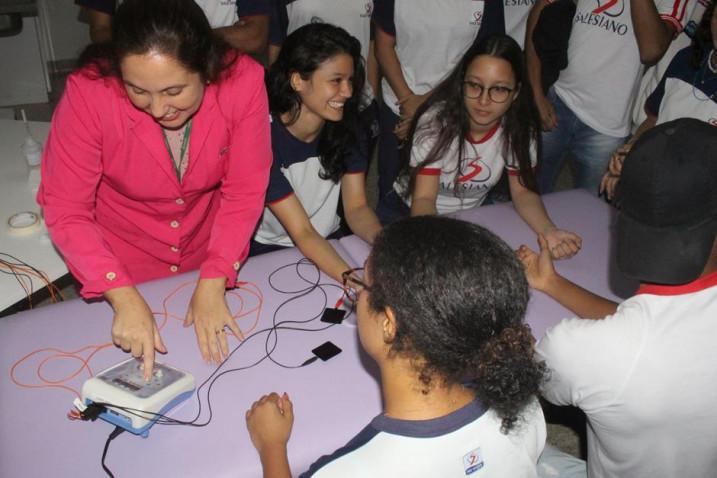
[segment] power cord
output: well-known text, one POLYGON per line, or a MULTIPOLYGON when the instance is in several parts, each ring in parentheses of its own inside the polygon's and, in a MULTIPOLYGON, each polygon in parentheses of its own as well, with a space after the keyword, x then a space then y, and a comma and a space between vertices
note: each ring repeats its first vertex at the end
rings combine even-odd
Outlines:
POLYGON ((122 428, 117 425, 114 430, 110 433, 105 444, 101 460, 101 464, 103 469, 107 474, 111 478, 115 478, 113 474, 105 464, 106 457, 111 441, 121 434, 126 430, 122 428))
MULTIPOLYGON (((257 331, 248 336, 233 348, 229 354, 205 380, 199 386, 196 391, 198 407, 197 414, 190 420, 180 420, 165 415, 102 402, 96 402, 90 405, 87 410, 81 412, 79 418, 86 420, 93 420, 110 406, 127 414, 144 418, 151 416, 155 418, 155 423, 161 425, 177 425, 197 427, 205 427, 211 422, 213 415, 210 397, 212 388, 218 379, 224 375, 253 368, 268 359, 282 368, 295 369, 310 365, 316 361, 319 357, 313 356, 296 365, 282 364, 271 356, 278 346, 278 330, 285 330, 312 332, 317 332, 325 330, 336 325, 331 323, 319 328, 304 328, 292 326, 286 324, 307 324, 321 317, 328 303, 328 295, 324 287, 334 287, 342 289, 339 285, 332 283, 320 283, 320 271, 316 265, 307 259, 302 259, 294 263, 288 264, 280 267, 269 274, 269 286, 276 292, 283 294, 298 294, 280 303, 273 313, 271 326, 257 331), (323 303, 319 313, 305 320, 277 320, 280 311, 289 304, 304 297, 318 290, 323 296, 323 303), (265 354, 251 364, 222 371, 222 368, 243 345, 265 333, 265 354), (297 290, 283 290, 274 284, 274 276, 284 270, 294 266, 297 276, 308 285, 297 290), (202 405, 201 390, 207 385, 206 400, 209 415, 205 422, 197 422, 202 414, 202 405), (301 270, 301 266, 311 266, 314 270, 317 277, 313 280, 307 277, 301 270)), ((102 467, 109 476, 113 477, 112 473, 105 465, 105 461, 110 442, 125 430, 117 426, 114 431, 110 434, 105 445, 102 457, 102 467)))

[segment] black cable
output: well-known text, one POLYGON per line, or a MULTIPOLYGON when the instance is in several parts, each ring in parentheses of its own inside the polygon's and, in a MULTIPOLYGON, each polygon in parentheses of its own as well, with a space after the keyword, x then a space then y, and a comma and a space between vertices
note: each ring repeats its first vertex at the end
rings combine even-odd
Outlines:
POLYGON ((101 463, 103 469, 109 477, 114 478, 113 473, 106 467, 105 462, 106 456, 109 448, 110 442, 126 430, 118 426, 117 425, 114 430, 110 433, 105 444, 102 456, 101 463))
POLYGON ((0 272, 13 276, 19 284, 22 289, 27 292, 25 288, 25 284, 21 281, 21 277, 25 278, 29 284, 30 289, 29 296, 33 294, 34 292, 33 282, 30 276, 26 273, 18 272, 14 271, 13 267, 17 265, 0 259, 0 263, 10 268, 10 271, 7 271, 0 269, 0 272))
MULTIPOLYGON (((4 264, 10 268, 17 266, 24 266, 32 270, 40 279, 45 275, 45 273, 28 263, 8 253, 0 252, 0 256, 5 256, 10 258, 16 262, 14 263, 0 258, 0 264, 4 264)), ((23 285, 19 278, 19 276, 25 277, 28 281, 30 285, 30 296, 34 293, 33 281, 28 274, 13 271, 9 272, 0 270, 1 272, 15 276, 16 280, 20 283, 20 286, 24 289, 23 285)), ((49 290, 55 285, 48 281, 47 286, 49 290)), ((64 299, 60 293, 58 300, 60 301, 64 301, 64 299)))
POLYGON ((321 317, 328 302, 328 295, 323 288, 327 286, 342 289, 337 283, 320 283, 320 272, 317 266, 307 259, 301 259, 295 263, 287 264, 276 269, 269 274, 269 286, 276 292, 283 294, 298 294, 280 303, 273 313, 271 326, 254 332, 234 347, 227 356, 205 380, 200 384, 195 393, 197 398, 198 408, 196 415, 191 420, 179 420, 160 413, 150 412, 96 401, 96 405, 108 406, 145 419, 149 416, 156 418, 155 424, 166 425, 179 425, 197 427, 206 427, 214 417, 210 398, 211 390, 218 379, 224 375, 253 368, 268 359, 280 367, 291 369, 300 368, 314 363, 319 357, 313 356, 296 365, 287 365, 275 360, 272 356, 278 345, 278 330, 289 330, 307 332, 317 332, 326 330, 336 324, 330 324, 316 329, 287 326, 287 324, 307 324, 321 317), (321 312, 305 320, 289 320, 277 321, 278 314, 285 306, 310 294, 317 290, 321 291, 324 299, 321 312), (220 370, 242 346, 262 334, 266 334, 264 355, 250 364, 225 370, 220 370), (277 273, 294 266, 297 276, 308 285, 297 290, 284 290, 275 285, 274 277, 277 273), (201 390, 207 385, 206 397, 208 416, 206 421, 197 423, 202 414, 202 407, 201 390), (302 265, 312 266, 316 272, 316 279, 312 280, 300 271, 302 265), (269 345, 272 336, 275 340, 269 345))

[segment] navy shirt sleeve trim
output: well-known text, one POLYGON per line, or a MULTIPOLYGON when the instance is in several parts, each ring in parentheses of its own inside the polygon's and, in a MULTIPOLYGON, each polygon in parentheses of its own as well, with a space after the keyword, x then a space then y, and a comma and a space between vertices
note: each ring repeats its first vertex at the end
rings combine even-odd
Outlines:
POLYGON ((273 45, 282 45, 287 35, 288 25, 289 22, 286 4, 290 3, 286 0, 274 0, 273 9, 270 22, 269 37, 269 43, 273 45))
POLYGON ((689 67, 689 58, 692 52, 692 47, 688 47, 679 51, 674 57, 659 82, 655 89, 648 97, 645 102, 644 109, 647 114, 653 116, 658 116, 660 108, 665 92, 666 81, 668 77, 672 77, 680 79, 690 84, 693 82, 694 71, 689 67))
POLYGON ((240 17, 263 15, 271 15, 272 9, 271 0, 239 0, 237 3, 237 15, 240 17))
POLYGON ((322 468, 328 464, 360 448, 373 439, 378 433, 380 432, 370 425, 368 425, 345 445, 329 455, 325 455, 320 458, 310 466, 309 470, 301 474, 299 478, 310 478, 322 468))
POLYGON ((394 0, 374 0, 374 6, 372 14, 372 21, 385 32, 395 37, 396 33, 394 18, 395 4, 394 0))

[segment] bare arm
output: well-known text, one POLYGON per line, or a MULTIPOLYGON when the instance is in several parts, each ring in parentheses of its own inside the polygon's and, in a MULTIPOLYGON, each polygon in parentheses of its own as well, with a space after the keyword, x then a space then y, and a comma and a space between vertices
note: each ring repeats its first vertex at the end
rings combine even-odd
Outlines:
POLYGON ((627 143, 633 144, 639 139, 641 135, 656 125, 657 120, 657 116, 647 113, 646 118, 640 125, 636 130, 633 135, 627 143))
POLYGON ((371 40, 369 44, 368 55, 366 62, 367 76, 367 80, 370 85, 375 96, 378 96, 379 92, 379 82, 380 76, 378 63, 375 52, 375 41, 371 40))
POLYGON ((671 24, 661 19, 653 0, 630 0, 631 4, 631 16, 640 55, 641 62, 646 65, 651 65, 657 63, 664 54, 674 37, 676 32, 675 27, 671 24))
POLYGON ((251 409, 246 412, 246 422, 251 440, 260 456, 264 478, 292 478, 287 453, 287 444, 290 437, 294 421, 293 404, 285 392, 281 397, 276 393, 270 393, 252 404, 251 409))
POLYGON ((539 195, 524 186, 520 183, 519 176, 510 174, 509 177, 509 187, 512 201, 516 210, 521 217, 531 228, 537 234, 544 234, 556 227, 549 217, 542 201, 539 195))
POLYGON ((341 274, 350 268, 328 241, 317 232, 312 225, 306 212, 296 196, 293 194, 278 202, 269 205, 269 209, 279 220, 295 244, 304 255, 313 262, 324 272, 338 282, 342 281, 341 274))
POLYGON ((89 30, 90 38, 93 43, 102 43, 110 41, 112 36, 111 26, 112 20, 112 16, 106 13, 86 7, 81 7, 86 14, 89 22, 89 30))
POLYGON ((561 276, 555 271, 546 240, 541 234, 539 238, 540 251, 539 255, 523 244, 516 253, 523 264, 526 272, 526 276, 530 286, 547 294, 581 318, 590 319, 602 319, 607 316, 615 313, 618 304, 586 290, 561 276))
POLYGON ((269 44, 268 49, 267 59, 268 67, 270 67, 276 60, 281 50, 281 45, 273 44, 269 44))
POLYGON ((382 71, 398 100, 396 103, 399 107, 400 113, 400 119, 394 131, 397 137, 402 141, 406 139, 410 126, 411 121, 417 110, 430 94, 430 91, 423 94, 417 94, 410 89, 402 72, 400 62, 395 51, 395 38, 391 35, 383 31, 380 26, 376 25, 375 32, 375 47, 377 59, 382 71))
POLYGON ((412 198, 410 216, 432 215, 437 215, 437 209, 436 205, 440 184, 440 176, 436 175, 417 175, 414 189, 411 194, 412 198))
POLYGON ((243 17, 238 21, 230 26, 215 29, 215 31, 223 37, 232 47, 251 54, 262 54, 267 49, 269 26, 269 15, 256 15, 254 16, 243 17))
POLYGON ((365 176, 362 172, 353 174, 345 174, 341 180, 341 188, 345 217, 350 229, 358 236, 371 245, 375 237, 381 229, 381 225, 374 211, 370 207, 367 202, 365 188, 365 176))
POLYGON ((409 87, 402 72, 401 65, 395 50, 395 37, 385 32, 376 24, 375 33, 375 55, 381 71, 399 100, 405 99, 414 93, 409 87))
POLYGON ((260 455, 263 471, 263 478, 292 478, 286 447, 267 447, 260 455))
POLYGON ((612 200, 615 194, 617 185, 619 181, 624 161, 627 155, 636 141, 638 140, 640 136, 656 125, 657 117, 648 113, 646 119, 642 122, 633 135, 626 143, 615 150, 612 154, 608 164, 608 168, 601 181, 599 191, 605 194, 608 200, 612 200))
POLYGON ((533 39, 533 35, 537 22, 543 9, 548 4, 547 0, 536 0, 529 14, 526 27, 525 48, 528 75, 534 98, 541 120, 544 130, 549 131, 557 126, 557 122, 554 109, 552 105, 544 94, 541 75, 542 71, 542 67, 534 46, 533 39))
POLYGON ((557 228, 550 219, 545 208, 541 197, 521 184, 518 175, 509 175, 509 187, 514 207, 523 220, 531 227, 535 233, 546 237, 552 257, 556 259, 566 259, 571 257, 579 251, 582 245, 582 239, 575 233, 557 228))

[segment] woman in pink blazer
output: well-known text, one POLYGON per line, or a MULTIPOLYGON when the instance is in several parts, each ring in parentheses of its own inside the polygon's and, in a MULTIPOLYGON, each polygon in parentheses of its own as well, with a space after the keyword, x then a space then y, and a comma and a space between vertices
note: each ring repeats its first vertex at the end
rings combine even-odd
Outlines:
POLYGON ((219 361, 228 354, 225 326, 241 338, 241 332, 231 316, 224 297, 225 288, 235 286, 239 269, 247 254, 249 241, 262 211, 271 160, 269 119, 262 67, 215 38, 202 11, 192 0, 125 0, 114 17, 113 42, 88 48, 80 59, 81 67, 68 78, 66 89, 54 115, 42 163, 42 182, 38 196, 51 237, 75 277, 82 283, 82 295, 87 298, 104 296, 115 309, 111 335, 115 344, 136 357, 144 356, 145 375, 149 377, 154 361, 154 351, 166 352, 149 308, 134 284, 199 268, 200 277, 187 311, 185 325, 194 325, 203 359, 219 361))

